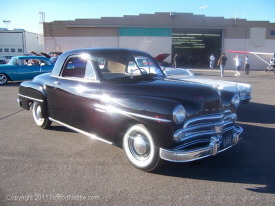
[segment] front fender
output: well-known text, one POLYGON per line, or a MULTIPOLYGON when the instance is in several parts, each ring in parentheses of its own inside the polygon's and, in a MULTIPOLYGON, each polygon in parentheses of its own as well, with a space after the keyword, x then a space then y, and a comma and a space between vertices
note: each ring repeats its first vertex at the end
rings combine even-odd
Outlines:
POLYGON ((179 105, 177 101, 161 98, 150 97, 142 96, 129 96, 125 97, 118 97, 119 101, 112 105, 120 109, 118 114, 121 118, 123 122, 117 122, 118 126, 117 133, 117 138, 123 136, 130 127, 136 124, 140 124, 144 125, 151 134, 155 142, 155 145, 162 148, 169 147, 173 143, 173 139, 175 128, 180 125, 176 125, 173 121, 173 112, 175 107, 179 105))

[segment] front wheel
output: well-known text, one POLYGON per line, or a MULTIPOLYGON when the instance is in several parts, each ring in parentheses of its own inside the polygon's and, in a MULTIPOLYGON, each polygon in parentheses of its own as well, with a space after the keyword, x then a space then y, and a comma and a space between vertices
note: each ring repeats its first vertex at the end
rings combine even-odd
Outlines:
POLYGON ((6 84, 8 80, 7 76, 4 74, 0 74, 0 85, 6 84))
POLYGON ((273 67, 274 66, 270 65, 266 67, 265 72, 269 71, 273 69, 273 67))
POLYGON ((52 122, 47 118, 42 117, 42 109, 41 105, 37 102, 34 102, 32 106, 32 112, 35 123, 40 127, 45 129, 50 127, 52 122))
POLYGON ((159 148, 156 147, 153 139, 151 135, 147 129, 142 125, 134 125, 127 131, 124 137, 123 142, 123 147, 127 157, 132 164, 137 168, 144 171, 152 171, 158 167, 161 164, 162 160, 160 159, 159 152, 159 148))

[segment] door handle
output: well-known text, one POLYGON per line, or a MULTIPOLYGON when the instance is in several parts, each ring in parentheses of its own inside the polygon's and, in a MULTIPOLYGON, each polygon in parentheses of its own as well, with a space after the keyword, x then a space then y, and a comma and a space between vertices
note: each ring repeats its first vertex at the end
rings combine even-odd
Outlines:
POLYGON ((56 81, 53 83, 60 85, 61 85, 61 83, 57 81, 56 81))

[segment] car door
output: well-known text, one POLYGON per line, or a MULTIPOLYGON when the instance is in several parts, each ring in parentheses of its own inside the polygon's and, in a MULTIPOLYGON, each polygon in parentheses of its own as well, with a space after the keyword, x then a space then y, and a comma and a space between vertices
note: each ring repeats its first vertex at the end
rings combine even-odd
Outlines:
POLYGON ((50 114, 52 118, 72 127, 88 132, 94 131, 93 125, 95 113, 94 105, 97 100, 98 102, 98 95, 100 92, 100 84, 95 75, 92 64, 90 61, 83 59, 79 56, 72 56, 67 59, 64 65, 63 69, 60 75, 56 80, 54 84, 54 88, 51 92, 51 100, 54 105, 49 105, 52 109, 50 114))
POLYGON ((40 66, 40 74, 50 72, 52 71, 54 64, 52 64, 49 62, 45 60, 41 60, 40 63, 41 61, 40 66))
POLYGON ((36 59, 32 59, 24 60, 26 59, 21 59, 19 60, 18 61, 17 67, 17 72, 16 79, 13 80, 17 81, 30 80, 34 78, 36 76, 40 74, 40 66, 36 59))

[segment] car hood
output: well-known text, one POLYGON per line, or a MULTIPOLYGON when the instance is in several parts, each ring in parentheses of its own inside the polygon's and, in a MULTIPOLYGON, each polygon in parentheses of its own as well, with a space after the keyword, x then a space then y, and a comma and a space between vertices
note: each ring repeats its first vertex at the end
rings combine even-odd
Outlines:
POLYGON ((148 81, 144 81, 129 83, 111 84, 104 84, 101 91, 106 94, 110 96, 114 96, 120 95, 129 97, 130 96, 137 97, 158 98, 170 100, 178 102, 186 107, 187 110, 192 110, 192 113, 198 113, 209 114, 216 113, 221 111, 221 99, 220 94, 214 87, 206 85, 199 83, 182 80, 173 80, 168 78, 166 79, 148 81))
POLYGON ((0 72, 5 72, 7 68, 8 69, 12 67, 14 67, 14 65, 2 64, 0 66, 0 72))
POLYGON ((157 55, 155 58, 156 61, 161 62, 167 58, 170 54, 166 53, 162 53, 162 54, 157 55))
POLYGON ((208 79, 209 78, 204 78, 193 76, 188 76, 174 75, 170 75, 169 78, 174 79, 186 80, 187 81, 200 83, 213 86, 220 90, 224 90, 233 92, 237 92, 240 90, 246 90, 247 92, 251 92, 251 85, 243 83, 232 82, 228 81, 208 79))

